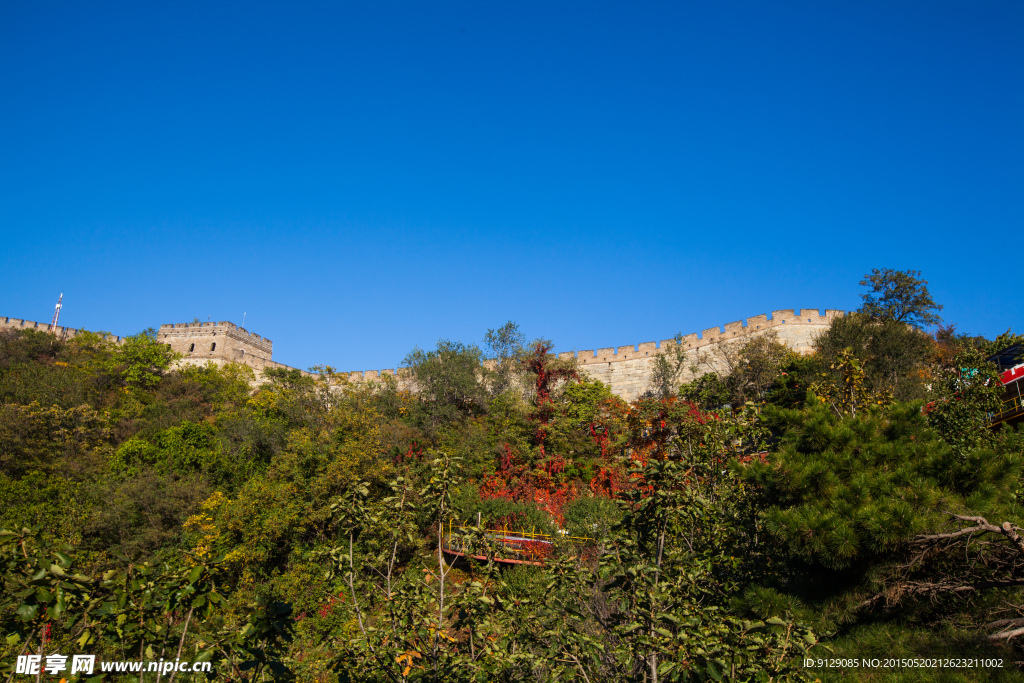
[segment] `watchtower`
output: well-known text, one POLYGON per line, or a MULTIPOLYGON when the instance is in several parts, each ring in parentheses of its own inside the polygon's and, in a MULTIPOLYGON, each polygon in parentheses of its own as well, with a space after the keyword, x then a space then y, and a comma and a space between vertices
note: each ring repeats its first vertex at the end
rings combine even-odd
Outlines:
POLYGON ((202 362, 206 361, 242 363, 260 369, 272 358, 272 341, 252 333, 230 322, 220 322, 164 324, 159 327, 158 340, 169 345, 172 350, 183 355, 186 362, 202 362))

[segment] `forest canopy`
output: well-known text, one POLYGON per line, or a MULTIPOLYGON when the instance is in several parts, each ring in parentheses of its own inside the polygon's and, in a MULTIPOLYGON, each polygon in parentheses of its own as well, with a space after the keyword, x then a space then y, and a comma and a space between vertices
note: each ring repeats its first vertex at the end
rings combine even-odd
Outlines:
POLYGON ((116 344, 89 332, 64 341, 33 330, 0 331, 0 673, 12 674, 19 654, 87 653, 110 659, 211 661, 215 680, 382 681, 660 681, 965 680, 1017 680, 1024 639, 1024 441, 1014 426, 992 426, 1003 392, 991 355, 1023 340, 1010 332, 995 339, 960 334, 942 322, 921 273, 877 270, 865 277, 864 308, 833 321, 808 355, 798 355, 767 334, 731 351, 729 369, 680 380, 697 359, 678 353, 659 360, 648 395, 628 403, 539 340, 529 343, 512 321, 485 333, 482 346, 447 340, 405 357, 416 392, 390 379, 351 385, 327 368, 312 376, 277 369, 257 376, 244 365, 185 366, 149 332, 116 344), (876 658, 960 657, 1002 663, 968 670, 809 667, 805 660, 876 658))

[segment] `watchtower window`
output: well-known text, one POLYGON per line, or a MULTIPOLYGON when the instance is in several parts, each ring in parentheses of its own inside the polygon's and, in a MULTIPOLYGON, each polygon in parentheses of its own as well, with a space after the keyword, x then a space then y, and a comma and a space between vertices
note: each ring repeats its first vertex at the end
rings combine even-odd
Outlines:
POLYGON ((193 342, 190 346, 189 351, 190 353, 194 351, 195 345, 193 342))
POLYGON ((212 343, 211 346, 211 352, 215 351, 216 347, 216 343, 212 343))

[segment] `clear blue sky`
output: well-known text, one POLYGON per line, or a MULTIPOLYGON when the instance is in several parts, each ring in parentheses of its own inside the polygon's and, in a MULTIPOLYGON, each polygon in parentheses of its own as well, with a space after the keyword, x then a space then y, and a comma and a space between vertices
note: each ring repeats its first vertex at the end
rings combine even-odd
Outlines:
POLYGON ((274 340, 276 360, 304 368, 320 362, 351 370, 395 367, 414 345, 430 349, 439 337, 478 343, 486 330, 515 319, 527 335, 553 338, 561 351, 656 341, 780 308, 856 308, 861 276, 873 267, 919 269, 959 330, 990 335, 1024 327, 1021 254, 1024 218, 1024 4, 1018 0, 975 2, 324 2, 55 2, 7 0, 0 10, 0 315, 49 322, 58 293, 65 292, 64 324, 128 334, 167 322, 231 320, 274 340))

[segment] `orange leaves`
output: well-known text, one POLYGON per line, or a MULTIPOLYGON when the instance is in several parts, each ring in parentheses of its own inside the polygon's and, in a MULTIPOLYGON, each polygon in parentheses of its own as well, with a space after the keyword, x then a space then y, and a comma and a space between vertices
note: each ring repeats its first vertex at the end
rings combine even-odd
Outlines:
POLYGON ((408 650, 396 657, 396 662, 400 665, 405 664, 401 676, 406 677, 414 667, 417 668, 422 669, 423 667, 414 664, 414 659, 421 659, 422 655, 418 651, 408 650))
POLYGON ((479 494, 482 500, 497 499, 501 499, 512 500, 512 492, 508 489, 508 484, 504 477, 494 474, 484 478, 479 487, 479 494))
POLYGON ((601 466, 596 476, 592 478, 589 484, 591 490, 598 496, 610 498, 614 498, 616 493, 620 486, 616 472, 612 469, 601 466))

